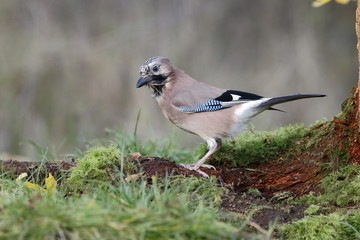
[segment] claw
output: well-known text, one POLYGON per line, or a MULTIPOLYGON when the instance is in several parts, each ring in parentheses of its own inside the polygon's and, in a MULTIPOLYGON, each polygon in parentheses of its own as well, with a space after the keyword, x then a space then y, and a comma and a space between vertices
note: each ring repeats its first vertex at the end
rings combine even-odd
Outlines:
POLYGON ((212 169, 216 170, 216 168, 214 166, 206 164, 203 164, 199 167, 209 168, 207 169, 212 169))
MULTIPOLYGON (((209 175, 202 171, 201 171, 199 167, 196 168, 195 164, 178 164, 181 166, 189 170, 191 170, 196 172, 200 174, 205 177, 209 178, 209 175)), ((203 164, 200 166, 203 167, 210 169, 215 169, 215 167, 211 165, 203 164)))

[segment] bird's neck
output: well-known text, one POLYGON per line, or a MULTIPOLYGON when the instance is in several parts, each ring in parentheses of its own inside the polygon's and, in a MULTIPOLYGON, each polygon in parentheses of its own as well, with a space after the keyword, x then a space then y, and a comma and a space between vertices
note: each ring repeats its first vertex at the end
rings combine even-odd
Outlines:
POLYGON ((153 91, 153 97, 156 98, 160 97, 163 93, 163 89, 165 85, 155 85, 151 86, 151 87, 153 91))
POLYGON ((181 71, 180 73, 178 69, 174 69, 166 78, 164 82, 163 82, 164 84, 159 85, 155 85, 151 86, 151 87, 153 91, 153 97, 157 100, 163 97, 167 94, 166 93, 171 91, 172 88, 176 81, 173 81, 179 76, 176 76, 182 73, 181 69, 180 71, 181 71))

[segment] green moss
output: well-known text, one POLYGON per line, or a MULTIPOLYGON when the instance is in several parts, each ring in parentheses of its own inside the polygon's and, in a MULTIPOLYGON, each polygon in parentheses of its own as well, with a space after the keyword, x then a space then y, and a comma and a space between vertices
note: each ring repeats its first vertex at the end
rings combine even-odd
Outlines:
POLYGON ((282 233, 285 238, 294 240, 311 239, 351 239, 359 239, 360 235, 359 233, 360 227, 360 210, 358 210, 347 214, 338 212, 327 215, 322 215, 309 216, 297 221, 290 225, 284 225, 282 229, 282 233))
POLYGON ((214 206, 220 206, 222 199, 223 194, 229 192, 226 188, 219 186, 217 178, 215 176, 211 176, 210 179, 204 178, 198 178, 193 176, 189 177, 184 176, 180 175, 172 178, 171 183, 172 186, 176 186, 181 187, 182 191, 191 192, 195 197, 195 201, 198 201, 197 198, 206 199, 204 200, 214 206))
POLYGON ((247 191, 247 193, 252 194, 254 194, 260 197, 262 197, 262 193, 256 188, 249 188, 247 191))
POLYGON ((342 111, 337 117, 342 120, 346 120, 347 121, 346 117, 349 112, 354 108, 354 103, 353 105, 355 95, 355 91, 354 90, 356 89, 353 89, 353 90, 350 97, 346 100, 346 104, 345 101, 342 106, 342 111))
POLYGON ((312 204, 303 212, 307 215, 313 215, 317 213, 320 209, 320 207, 321 206, 312 204))
MULTIPOLYGON (((245 166, 251 163, 268 160, 275 159, 285 152, 285 150, 294 146, 296 142, 304 138, 311 130, 304 128, 303 124, 295 124, 284 127, 272 132, 266 131, 261 131, 257 132, 247 131, 243 132, 239 138, 235 138, 224 142, 221 148, 210 158, 209 163, 215 165, 226 165, 234 167, 241 166, 245 166)), ((199 159, 207 152, 207 148, 206 144, 202 144, 195 148, 193 155, 194 159, 199 159)), ((294 154, 293 152, 288 154, 294 154)))
POLYGON ((70 191, 84 191, 88 188, 92 188, 95 185, 101 185, 102 187, 106 187, 106 184, 110 184, 118 179, 120 174, 118 173, 131 173, 137 170, 136 167, 131 159, 123 157, 122 151, 116 146, 113 144, 107 147, 102 146, 91 148, 79 159, 77 167, 72 168, 69 178, 65 182, 65 184, 70 191))
MULTIPOLYGON (((348 152, 344 149, 341 147, 337 146, 330 150, 330 155, 333 162, 336 161, 338 165, 343 166, 345 166, 349 164, 349 160, 350 156, 348 152)), ((342 144, 346 144, 345 145, 349 142, 342 141, 341 145, 342 144)))
POLYGON ((351 206, 360 204, 360 167, 356 165, 341 166, 340 169, 329 174, 322 180, 321 185, 324 191, 323 195, 315 196, 311 193, 296 200, 294 202, 311 205, 305 211, 306 217, 282 228, 284 237, 287 239, 360 239, 360 210, 353 211, 351 206), (314 215, 319 212, 333 212, 328 215, 314 215))
POLYGON ((340 206, 345 206, 349 204, 356 204, 360 203, 360 167, 356 165, 348 165, 339 169, 339 171, 333 172, 324 178, 321 183, 321 186, 324 190, 324 194, 317 197, 311 194, 304 196, 297 201, 301 203, 312 204, 319 204, 319 205, 332 208, 340 206))

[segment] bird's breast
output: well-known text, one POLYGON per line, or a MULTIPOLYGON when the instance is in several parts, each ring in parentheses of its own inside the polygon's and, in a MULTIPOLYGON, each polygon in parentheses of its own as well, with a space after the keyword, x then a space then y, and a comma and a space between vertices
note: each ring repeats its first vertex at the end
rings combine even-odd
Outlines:
POLYGON ((232 135, 232 127, 234 123, 233 113, 233 109, 230 108, 217 111, 207 112, 196 112, 198 113, 188 112, 184 111, 174 105, 168 104, 163 99, 159 99, 158 103, 165 117, 180 128, 188 132, 198 135, 205 140, 211 138, 221 138, 228 137, 232 135))
POLYGON ((185 113, 180 112, 176 107, 171 104, 162 96, 159 97, 155 99, 159 105, 162 112, 165 117, 169 120, 176 125, 178 125, 181 121, 182 115, 185 113))

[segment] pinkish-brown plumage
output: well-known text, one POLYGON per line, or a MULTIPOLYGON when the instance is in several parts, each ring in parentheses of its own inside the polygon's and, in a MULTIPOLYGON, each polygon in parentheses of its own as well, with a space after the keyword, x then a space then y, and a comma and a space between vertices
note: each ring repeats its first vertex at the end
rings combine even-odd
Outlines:
POLYGON ((321 97, 325 95, 313 94, 302 94, 271 98, 265 98, 254 94, 243 92, 223 89, 211 86, 193 79, 181 70, 171 64, 168 59, 161 57, 154 57, 147 60, 140 68, 140 73, 141 77, 137 83, 137 88, 146 85, 153 89, 153 96, 156 100, 166 118, 185 131, 198 135, 207 142, 209 149, 208 153, 204 157, 194 164, 181 164, 186 168, 197 171, 206 177, 208 175, 200 170, 200 166, 205 167, 213 167, 204 163, 207 158, 217 150, 221 145, 221 139, 235 135, 242 131, 250 120, 252 118, 263 111, 269 109, 276 104, 303 98, 321 97))

